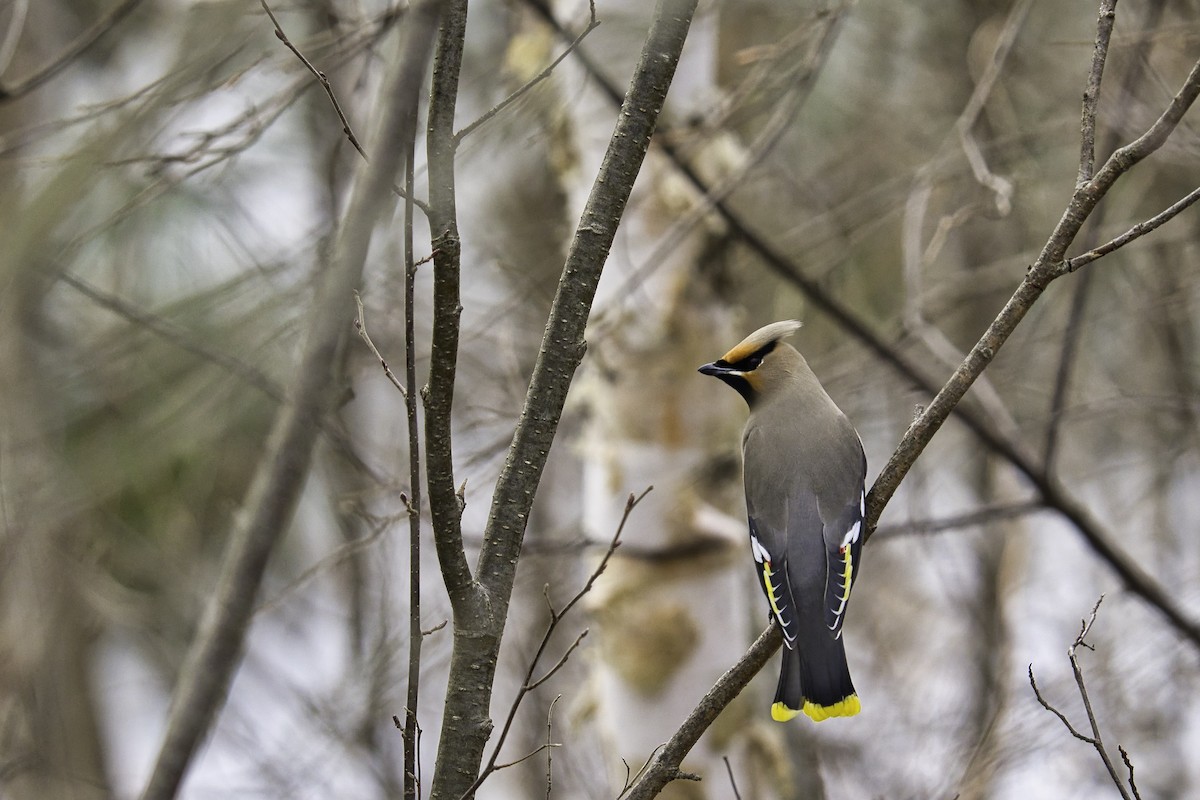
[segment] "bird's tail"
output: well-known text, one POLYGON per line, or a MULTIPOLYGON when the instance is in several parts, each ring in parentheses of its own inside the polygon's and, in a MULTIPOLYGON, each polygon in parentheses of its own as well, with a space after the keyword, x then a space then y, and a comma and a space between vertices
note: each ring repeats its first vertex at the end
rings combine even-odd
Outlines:
POLYGON ((832 717, 851 716, 859 713, 861 706, 850 677, 842 639, 822 636, 806 638, 796 643, 797 650, 783 648, 780 677, 772 709, 772 718, 780 722, 790 720, 802 711, 814 721, 821 721, 832 717))

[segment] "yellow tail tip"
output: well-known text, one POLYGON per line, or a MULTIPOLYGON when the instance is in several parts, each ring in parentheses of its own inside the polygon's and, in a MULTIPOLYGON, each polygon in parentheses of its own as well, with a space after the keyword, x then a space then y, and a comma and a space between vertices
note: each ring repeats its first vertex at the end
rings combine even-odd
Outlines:
POLYGON ((787 707, 783 702, 774 702, 771 708, 771 715, 774 720, 780 722, 786 722, 798 715, 800 711, 787 707))
POLYGON ((855 693, 838 702, 827 706, 818 705, 805 699, 803 709, 793 709, 781 702, 775 702, 771 708, 772 719, 779 722, 786 722, 797 716, 802 712, 815 722, 819 722, 834 717, 847 717, 857 715, 861 710, 861 704, 855 693))
POLYGON ((852 694, 838 702, 827 706, 818 705, 806 700, 802 711, 813 721, 818 722, 835 717, 847 717, 857 715, 861 710, 861 704, 856 694, 852 694))

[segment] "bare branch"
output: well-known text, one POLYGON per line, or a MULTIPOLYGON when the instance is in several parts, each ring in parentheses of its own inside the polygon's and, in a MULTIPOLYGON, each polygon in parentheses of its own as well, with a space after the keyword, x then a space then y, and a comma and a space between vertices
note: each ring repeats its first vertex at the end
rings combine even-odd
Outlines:
POLYGON ((626 794, 620 796, 629 800, 649 800, 657 796, 667 783, 686 776, 679 772, 679 764, 719 714, 744 688, 782 644, 782 638, 776 624, 772 623, 758 638, 738 662, 725 673, 704 696, 672 737, 657 753, 626 794))
POLYGON ((881 525, 874 534, 881 538, 891 538, 908 535, 929 535, 957 529, 973 527, 1016 518, 1046 510, 1046 506, 1041 501, 1029 501, 983 507, 972 511, 939 519, 923 520, 916 520, 901 524, 881 525))
POLYGON ((569 44, 559 56, 540 72, 493 107, 454 135, 455 145, 459 144, 469 135, 513 104, 530 90, 550 76, 556 67, 573 52, 577 49, 581 42, 600 24, 596 16, 594 0, 589 0, 590 21, 583 31, 569 44))
MULTIPOLYGON (((1074 728, 1065 715, 1047 702, 1040 693, 1033 677, 1032 664, 1029 668, 1029 678, 1036 697, 1042 706, 1056 715, 1074 737, 1093 746, 1102 760, 1109 775, 1124 800, 1132 800, 1138 796, 1135 788, 1133 796, 1119 775, 1104 745, 1098 722, 1089 698, 1083 673, 1077 657, 1077 648, 1095 649, 1085 641, 1096 620, 1099 607, 1104 598, 1102 594, 1093 607, 1089 619, 1081 621, 1081 630, 1068 651, 1068 655, 1074 675, 1075 681, 1085 709, 1092 735, 1088 736, 1081 733, 1074 728)), ((1131 787, 1133 768, 1125 749, 1118 747, 1129 770, 1131 787)))
MULTIPOLYGON (((322 86, 339 119, 343 134, 362 158, 367 159, 368 154, 356 136, 325 72, 318 69, 310 60, 288 37, 266 0, 260 0, 261 6, 273 24, 275 36, 289 49, 322 86)), ((396 195, 427 212, 427 205, 412 194, 411 187, 404 189, 394 184, 392 190, 396 195)))
POLYGON ((577 649, 589 632, 589 629, 584 629, 576 638, 560 658, 547 672, 537 679, 525 684, 523 689, 529 691, 534 690, 551 678, 566 664, 571 654, 577 649))
POLYGON ((367 157, 366 152, 355 135, 345 114, 325 73, 317 69, 307 57, 291 42, 266 0, 260 0, 261 6, 270 19, 274 27, 276 36, 302 63, 305 67, 320 83, 332 105, 342 125, 342 130, 351 144, 363 158, 367 157))
POLYGON ((463 799, 472 795, 493 771, 497 770, 496 762, 510 732, 520 705, 528 694, 549 679, 563 667, 588 633, 586 629, 581 632, 556 663, 543 675, 535 680, 533 676, 560 622, 584 596, 592 590, 595 582, 605 570, 612 556, 620 545, 620 537, 633 510, 654 488, 650 486, 637 495, 629 494, 622 516, 607 549, 583 586, 560 611, 556 611, 550 601, 548 587, 544 591, 550 615, 550 620, 539 645, 530 660, 522 685, 510 706, 507 716, 486 765, 469 789, 463 795, 463 799))
POLYGON ((409 478, 412 496, 407 503, 409 510, 409 653, 407 670, 406 715, 404 744, 405 800, 416 800, 421 797, 421 772, 418 716, 421 653, 424 637, 429 634, 421 628, 421 445, 417 398, 415 331, 415 284, 418 261, 414 260, 414 220, 415 154, 416 132, 414 127, 407 139, 407 151, 405 155, 403 244, 404 250, 405 381, 404 395, 408 440, 409 478))
POLYGON ((1077 187, 1087 183, 1093 176, 1095 149, 1096 116, 1102 78, 1110 40, 1115 23, 1115 9, 1117 0, 1101 0, 1097 23, 1097 33, 1094 47, 1092 64, 1088 76, 1083 96, 1081 124, 1081 141, 1080 162, 1077 180, 1077 187))
MULTIPOLYGON (((546 800, 550 800, 553 785, 552 772, 552 751, 551 747, 552 737, 552 717, 555 706, 562 696, 558 694, 551 703, 547 711, 546 734, 547 761, 546 776, 546 800)), ((1132 766, 1130 766, 1131 774, 1132 776, 1132 766)))
POLYGON ((1142 800, 1141 796, 1134 779, 1134 767, 1128 753, 1122 746, 1118 745, 1118 749, 1127 768, 1128 772, 1128 784, 1135 800, 1142 800))
POLYGON ((1047 710, 1057 716, 1073 737, 1094 746, 1098 743, 1092 738, 1083 734, 1076 730, 1065 715, 1046 701, 1040 691, 1035 680, 1032 668, 1032 663, 1028 668, 1028 674, 1031 686, 1039 703, 1047 710))
POLYGON ((956 121, 955 126, 959 141, 977 182, 992 191, 997 209, 1001 215, 1007 215, 1011 209, 1012 182, 991 172, 972 131, 987 101, 1027 17, 1033 0, 1018 0, 1011 8, 987 66, 977 82, 970 98, 956 121))
POLYGON ((741 796, 737 786, 732 768, 728 758, 723 756, 723 761, 725 765, 735 800, 741 800, 741 796))
POLYGON ((460 298, 460 248, 456 203, 454 122, 467 19, 467 0, 449 0, 438 34, 429 103, 426 142, 429 191, 428 226, 434 250, 433 316, 428 383, 423 391, 428 496, 438 562, 454 613, 456 625, 481 611, 467 606, 481 602, 463 547, 460 509, 455 490, 451 419, 454 398, 462 308, 460 298))
MULTIPOLYGON (((1078 210, 1084 212, 1084 217, 1079 219, 1066 215, 1055 232, 1059 237, 1052 237, 1050 245, 1057 245, 1060 238, 1070 233, 1072 237, 1086 216, 1119 178, 1142 160, 1161 148, 1200 94, 1200 61, 1197 61, 1169 105, 1151 127, 1137 139, 1115 151, 1107 160, 1096 176, 1088 185, 1077 191, 1068 213, 1078 204, 1078 210)), ((1069 246, 1070 242, 1065 240, 1064 245, 1069 246)))
POLYGON ((105 34, 111 30, 140 5, 141 0, 122 0, 99 18, 63 50, 55 59, 32 74, 11 83, 0 84, 0 102, 14 100, 36 89, 53 77, 88 49, 105 34))
POLYGON ((1163 211, 1153 217, 1135 225, 1126 232, 1104 244, 1076 257, 1064 261, 1058 270, 1058 274, 1070 273, 1126 245, 1163 225, 1200 200, 1200 186, 1163 211))
POLYGON ((551 743, 547 742, 540 745, 536 748, 525 755, 513 761, 495 765, 494 770, 497 771, 516 766, 534 757, 540 753, 549 749, 561 747, 561 743, 551 743))
MULTIPOLYGON (((408 393, 405 387, 394 374, 387 362, 371 339, 367 331, 365 317, 365 309, 359 293, 356 289, 354 295, 357 311, 357 315, 354 325, 359 335, 369 348, 380 364, 386 377, 407 401, 408 393)), ((417 487, 414 483, 412 491, 417 492, 417 487)))

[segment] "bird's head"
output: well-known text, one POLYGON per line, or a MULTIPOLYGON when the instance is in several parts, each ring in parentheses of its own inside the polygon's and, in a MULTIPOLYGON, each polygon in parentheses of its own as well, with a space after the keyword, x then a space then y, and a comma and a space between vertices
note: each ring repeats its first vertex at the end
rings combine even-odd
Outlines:
POLYGON ((701 366, 698 372, 718 378, 739 392, 751 407, 763 396, 770 393, 773 388, 783 382, 793 370, 793 362, 800 357, 796 350, 782 341, 801 327, 801 322, 794 320, 784 320, 767 325, 749 335, 718 360, 701 366))

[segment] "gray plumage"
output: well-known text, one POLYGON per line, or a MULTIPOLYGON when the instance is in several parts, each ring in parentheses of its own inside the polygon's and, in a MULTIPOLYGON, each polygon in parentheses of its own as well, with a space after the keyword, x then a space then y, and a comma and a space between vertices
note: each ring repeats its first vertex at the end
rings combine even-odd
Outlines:
POLYGON ((728 383, 746 399, 751 411, 743 436, 744 476, 752 550, 758 569, 758 577, 786 644, 773 716, 783 721, 802 711, 817 720, 857 713, 859 702, 848 672, 841 633, 850 591, 859 568, 866 464, 861 442, 851 423, 831 400, 799 352, 781 339, 795 331, 799 324, 789 321, 772 324, 750 335, 719 360, 699 369, 728 383))

